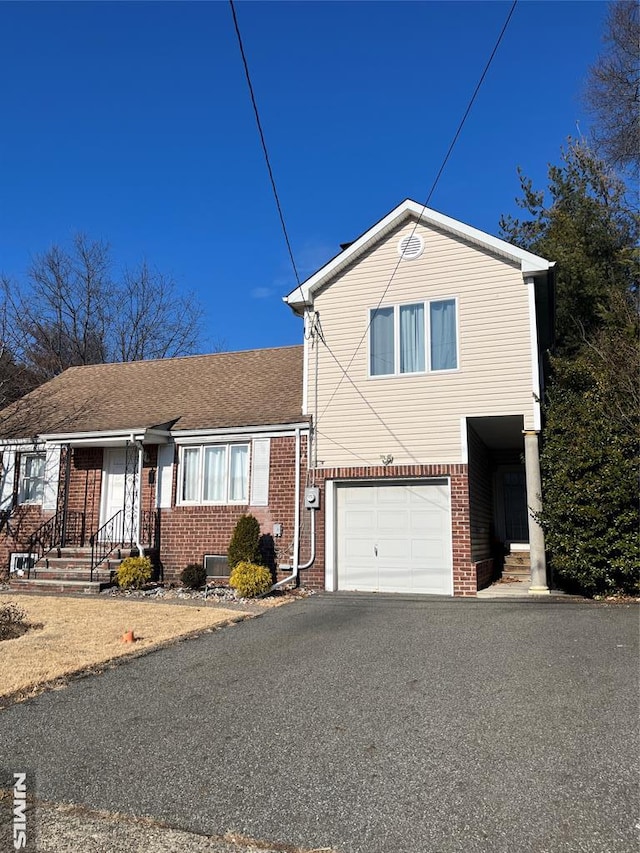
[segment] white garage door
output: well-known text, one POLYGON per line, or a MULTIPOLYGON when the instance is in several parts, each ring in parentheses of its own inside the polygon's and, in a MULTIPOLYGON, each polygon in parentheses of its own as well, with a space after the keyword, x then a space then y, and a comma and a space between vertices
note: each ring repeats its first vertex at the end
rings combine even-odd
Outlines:
POLYGON ((337 503, 337 561, 338 589, 369 591, 437 594, 452 595, 452 560, 449 486, 447 480, 412 484, 339 484, 336 491, 337 503))

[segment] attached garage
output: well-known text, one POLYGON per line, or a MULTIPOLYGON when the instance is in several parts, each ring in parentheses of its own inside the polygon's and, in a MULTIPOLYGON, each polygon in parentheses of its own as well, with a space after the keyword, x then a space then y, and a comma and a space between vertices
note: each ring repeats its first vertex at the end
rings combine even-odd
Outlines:
POLYGON ((453 595, 450 492, 448 479, 426 481, 335 483, 335 527, 336 585, 339 590, 350 590, 453 595))

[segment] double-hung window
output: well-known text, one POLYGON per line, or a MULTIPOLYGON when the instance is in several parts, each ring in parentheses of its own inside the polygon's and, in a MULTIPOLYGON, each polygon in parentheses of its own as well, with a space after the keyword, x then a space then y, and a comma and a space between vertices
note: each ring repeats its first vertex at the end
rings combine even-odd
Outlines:
POLYGON ((188 446, 182 449, 180 495, 180 502, 191 504, 240 504, 248 502, 249 444, 231 444, 225 445, 210 445, 188 446))
POLYGON ((377 308, 370 311, 369 352, 369 371, 371 377, 404 374, 411 374, 458 369, 457 338, 457 307, 455 298, 446 299, 377 308))
POLYGON ((19 502, 23 504, 42 504, 44 498, 45 468, 46 454, 43 452, 30 452, 22 454, 20 462, 19 502))

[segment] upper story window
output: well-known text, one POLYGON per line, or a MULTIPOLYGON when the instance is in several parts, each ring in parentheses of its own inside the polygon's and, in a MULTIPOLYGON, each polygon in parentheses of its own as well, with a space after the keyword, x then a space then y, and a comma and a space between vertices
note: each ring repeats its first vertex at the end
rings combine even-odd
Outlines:
POLYGON ((248 502, 249 454, 249 444, 218 445, 184 446, 181 453, 181 472, 179 492, 180 504, 242 504, 248 502))
POLYGON ((22 453, 20 463, 20 475, 18 499, 19 503, 24 504, 42 504, 44 499, 45 473, 45 468, 46 454, 43 452, 22 453))
POLYGON ((380 376, 419 373, 458 369, 457 338, 457 307, 455 298, 370 309, 369 371, 371 376, 380 376))

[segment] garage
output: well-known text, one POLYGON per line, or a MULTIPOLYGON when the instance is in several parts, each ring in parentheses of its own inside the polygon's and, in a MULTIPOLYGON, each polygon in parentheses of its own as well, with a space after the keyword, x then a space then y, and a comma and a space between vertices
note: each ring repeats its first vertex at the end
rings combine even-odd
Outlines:
POLYGON ((337 588, 343 590, 453 595, 450 496, 448 479, 430 481, 385 483, 365 482, 356 484, 336 483, 336 529, 337 588))

